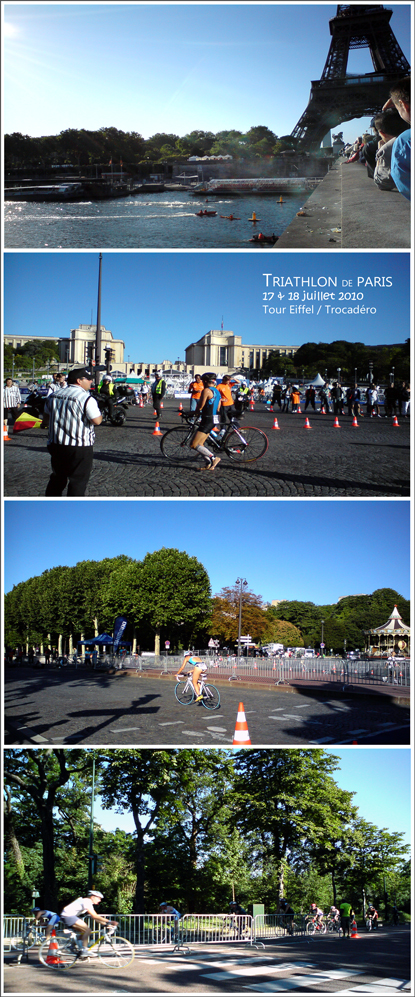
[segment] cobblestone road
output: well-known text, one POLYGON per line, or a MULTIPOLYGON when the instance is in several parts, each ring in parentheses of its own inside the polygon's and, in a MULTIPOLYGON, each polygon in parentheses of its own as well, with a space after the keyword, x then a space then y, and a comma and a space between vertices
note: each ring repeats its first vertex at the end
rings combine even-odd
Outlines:
MULTIPOLYGON (((125 425, 121 428, 104 426, 98 427, 94 455, 94 464, 87 495, 91 497, 299 497, 351 496, 364 497, 380 497, 409 496, 409 421, 401 420, 399 428, 393 427, 390 419, 359 417, 359 429, 352 428, 352 419, 346 415, 340 418, 341 429, 333 429, 334 417, 307 412, 312 428, 309 432, 304 427, 305 415, 277 414, 280 430, 273 430, 274 415, 267 412, 264 406, 257 404, 254 411, 246 413, 244 425, 252 425, 266 432, 270 441, 267 453, 255 463, 243 466, 234 465, 225 455, 213 474, 197 474, 193 463, 170 463, 161 454, 159 437, 153 436, 154 422, 151 406, 129 408, 125 425)), ((5 445, 4 468, 6 497, 43 496, 50 473, 50 460, 46 447, 46 431, 31 430, 13 436, 5 445)), ((163 410, 161 426, 164 430, 180 423, 177 400, 168 399, 163 410)))
POLYGON ((33 733, 50 743, 66 743, 120 745, 131 744, 195 745, 232 744, 239 701, 243 701, 251 742, 258 745, 290 745, 346 743, 356 740, 360 743, 371 745, 370 735, 375 735, 379 744, 383 732, 388 743, 405 744, 409 743, 409 708, 371 695, 354 695, 348 692, 339 698, 330 691, 317 694, 306 688, 288 692, 277 687, 266 690, 244 687, 242 682, 220 684, 221 707, 211 712, 200 705, 181 706, 174 697, 175 680, 147 677, 140 673, 111 675, 72 669, 34 671, 24 667, 6 674, 5 707, 6 725, 11 734, 6 743, 21 743, 33 733))

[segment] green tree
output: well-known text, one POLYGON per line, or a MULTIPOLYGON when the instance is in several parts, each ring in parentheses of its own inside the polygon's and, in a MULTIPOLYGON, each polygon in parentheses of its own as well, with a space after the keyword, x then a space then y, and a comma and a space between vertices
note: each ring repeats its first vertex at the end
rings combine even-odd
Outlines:
POLYGON ((35 749, 9 751, 5 760, 4 773, 5 783, 10 795, 10 805, 14 810, 30 802, 39 826, 39 834, 42 845, 43 880, 42 889, 43 901, 46 907, 56 911, 58 903, 56 875, 55 835, 55 821, 54 812, 63 798, 64 788, 71 781, 76 783, 76 806, 79 811, 87 806, 88 798, 83 778, 90 770, 91 756, 82 751, 76 750, 68 753, 61 749, 39 749, 35 749))
POLYGON ((133 620, 140 631, 141 643, 155 641, 155 646, 160 647, 160 641, 169 638, 173 648, 188 647, 204 637, 209 624, 211 608, 209 578, 204 567, 196 558, 172 548, 164 548, 146 555, 143 561, 126 564, 112 573, 107 586, 105 597, 106 608, 109 613, 123 612, 133 620))
POLYGON ((319 749, 290 751, 282 749, 261 750, 250 749, 235 760, 236 773, 234 813, 237 825, 242 831, 263 830, 270 838, 270 851, 278 869, 280 897, 284 891, 284 864, 289 856, 291 866, 295 868, 296 863, 301 867, 310 847, 325 840, 328 835, 335 838, 339 836, 345 823, 349 822, 353 814, 352 799, 353 794, 340 789, 332 776, 337 764, 337 758, 319 749))

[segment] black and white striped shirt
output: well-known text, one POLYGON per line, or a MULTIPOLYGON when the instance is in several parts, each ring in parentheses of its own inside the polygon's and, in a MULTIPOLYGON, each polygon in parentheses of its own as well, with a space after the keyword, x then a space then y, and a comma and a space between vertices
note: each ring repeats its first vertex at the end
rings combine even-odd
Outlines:
POLYGON ((100 417, 101 413, 96 401, 91 395, 78 385, 70 385, 58 390, 46 398, 45 411, 49 416, 49 430, 48 443, 53 443, 65 446, 89 446, 93 445, 95 438, 94 426, 90 420, 100 417))
POLYGON ((4 408, 15 408, 21 406, 21 395, 18 386, 13 384, 12 386, 4 386, 4 408))

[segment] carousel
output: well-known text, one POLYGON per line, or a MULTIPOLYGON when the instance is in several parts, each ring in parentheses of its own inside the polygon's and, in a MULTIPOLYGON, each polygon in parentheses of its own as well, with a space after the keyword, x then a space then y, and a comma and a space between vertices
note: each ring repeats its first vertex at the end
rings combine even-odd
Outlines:
POLYGON ((387 622, 383 625, 365 632, 365 649, 370 655, 377 656, 389 655, 409 657, 410 653, 410 628, 403 621, 395 605, 392 613, 387 622))

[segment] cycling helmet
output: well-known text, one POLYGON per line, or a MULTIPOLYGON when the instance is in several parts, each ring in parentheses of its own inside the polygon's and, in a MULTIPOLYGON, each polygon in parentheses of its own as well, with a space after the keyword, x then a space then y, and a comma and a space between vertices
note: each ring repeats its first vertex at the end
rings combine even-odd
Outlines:
POLYGON ((312 909, 316 909, 316 906, 318 906, 314 903, 312 903, 311 906, 312 909))
POLYGON ((88 896, 90 897, 94 896, 99 898, 102 899, 104 895, 100 892, 96 890, 92 890, 88 891, 88 896))
POLYGON ((41 908, 39 907, 33 907, 32 909, 32 913, 35 913, 41 910, 41 908))
POLYGON ((163 906, 167 906, 169 905, 165 902, 161 902, 159 906, 161 907, 163 906))

